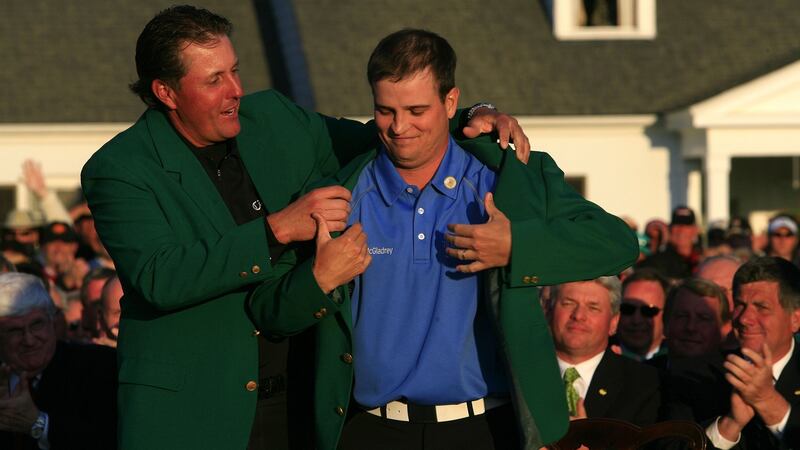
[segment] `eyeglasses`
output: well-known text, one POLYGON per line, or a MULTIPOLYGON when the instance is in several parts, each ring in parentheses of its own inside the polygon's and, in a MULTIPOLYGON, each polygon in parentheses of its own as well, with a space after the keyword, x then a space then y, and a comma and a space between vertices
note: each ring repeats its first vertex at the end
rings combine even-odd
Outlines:
POLYGON ((641 316, 648 318, 652 318, 656 316, 661 310, 660 308, 654 306, 644 305, 639 305, 631 303, 622 303, 620 306, 620 313, 627 316, 634 315, 637 310, 640 311, 641 316))
POLYGON ((790 232, 786 232, 780 233, 781 232, 770 233, 770 237, 774 237, 787 238, 792 237, 795 235, 794 234, 790 232))
POLYGON ((47 325, 51 323, 49 319, 45 318, 38 318, 22 326, 17 326, 6 329, 0 329, 0 335, 3 335, 6 339, 13 340, 21 340, 24 336, 26 332, 37 336, 42 334, 47 329, 47 325))

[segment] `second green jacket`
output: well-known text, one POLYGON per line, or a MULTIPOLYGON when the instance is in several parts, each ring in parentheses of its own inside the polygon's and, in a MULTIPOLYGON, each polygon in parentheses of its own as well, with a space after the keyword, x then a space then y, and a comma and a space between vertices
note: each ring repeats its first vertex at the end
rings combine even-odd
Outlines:
MULTIPOLYGON (((498 338, 508 371, 509 387, 525 450, 534 450, 558 440, 568 429, 568 417, 563 387, 548 326, 538 299, 538 287, 617 274, 632 264, 638 255, 638 245, 635 236, 621 220, 580 196, 565 182, 563 173, 546 153, 533 152, 527 165, 518 161, 511 152, 501 152, 491 138, 484 138, 458 143, 498 174, 494 196, 497 207, 511 220, 512 236, 511 262, 507 267, 483 272, 486 289, 483 298, 497 326, 498 338)), ((290 335, 317 324, 317 339, 315 397, 315 422, 317 450, 335 450, 349 405, 353 381, 352 358, 359 358, 352 351, 352 331, 350 301, 346 288, 339 288, 332 296, 336 301, 323 305, 316 301, 308 301, 302 285, 309 280, 300 277, 295 265, 311 263, 296 254, 288 254, 276 268, 283 276, 260 287, 253 295, 251 304, 255 318, 261 327, 275 334, 290 335)), ((352 190, 362 170, 377 154, 375 150, 357 158, 325 184, 340 184, 352 190)))

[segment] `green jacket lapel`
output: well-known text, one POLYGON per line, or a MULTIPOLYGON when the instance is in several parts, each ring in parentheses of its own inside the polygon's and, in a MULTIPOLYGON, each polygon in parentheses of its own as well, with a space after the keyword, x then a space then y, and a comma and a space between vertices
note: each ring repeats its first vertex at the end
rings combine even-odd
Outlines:
POLYGON ((148 127, 154 143, 155 148, 165 170, 171 174, 201 211, 208 217, 215 228, 221 233, 235 225, 235 223, 218 191, 209 178, 203 167, 168 121, 167 117, 159 111, 151 109, 145 113, 148 127))
POLYGON ((287 134, 277 132, 271 122, 257 124, 246 117, 240 115, 241 131, 237 138, 238 149, 250 176, 262 201, 270 213, 280 210, 291 198, 295 192, 288 192, 288 183, 275 183, 274 180, 281 178, 283 169, 293 164, 293 151, 272 151, 278 148, 290 148, 295 145, 287 134))

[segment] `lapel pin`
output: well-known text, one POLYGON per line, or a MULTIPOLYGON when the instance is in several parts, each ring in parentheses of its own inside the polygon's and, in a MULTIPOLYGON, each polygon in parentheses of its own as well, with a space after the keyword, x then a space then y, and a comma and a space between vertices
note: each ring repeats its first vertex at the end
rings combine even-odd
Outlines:
POLYGON ((445 178, 444 183, 445 187, 449 189, 453 189, 455 188, 457 183, 456 179, 452 176, 449 176, 445 178))
POLYGON ((598 391, 598 393, 602 396, 603 396, 607 395, 607 391, 605 389, 601 388, 598 391))

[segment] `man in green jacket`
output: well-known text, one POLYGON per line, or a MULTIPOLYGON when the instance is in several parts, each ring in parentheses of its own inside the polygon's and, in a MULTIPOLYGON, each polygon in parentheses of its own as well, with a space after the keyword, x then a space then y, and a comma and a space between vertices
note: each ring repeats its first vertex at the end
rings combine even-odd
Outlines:
MULTIPOLYGON (((259 374, 259 330, 254 327, 245 304, 248 292, 260 283, 274 278, 287 245, 314 238, 316 227, 312 211, 332 230, 344 230, 350 192, 340 187, 328 187, 297 195, 313 181, 332 174, 356 153, 370 147, 375 138, 374 126, 333 119, 303 110, 273 90, 244 96, 238 76, 238 60, 229 38, 231 23, 216 14, 187 5, 165 9, 149 22, 138 39, 136 59, 139 80, 131 87, 150 107, 133 126, 110 141, 86 163, 81 182, 100 236, 116 264, 124 291, 119 337, 119 367, 120 449, 245 449, 252 430, 265 431, 276 449, 285 448, 285 423, 255 421, 257 399, 267 399, 279 420, 285 407, 283 369, 285 354, 267 354, 266 373, 259 374)), ((317 285, 340 284, 333 269, 349 268, 358 274, 366 264, 346 257, 344 251, 365 246, 350 231, 347 239, 332 239, 314 263, 297 266, 298 288, 305 300, 323 305, 335 305, 317 285)), ((470 125, 479 129, 505 125, 504 137, 521 131, 513 119, 490 112, 470 125)))
MULTIPOLYGON (((317 321, 318 344, 315 395, 317 446, 319 450, 468 448, 473 449, 536 449, 563 436, 568 423, 563 387, 547 325, 538 302, 537 286, 618 274, 638 257, 637 240, 623 222, 580 196, 565 183, 562 173, 548 155, 534 151, 527 165, 499 151, 491 140, 457 143, 448 133, 448 121, 456 112, 459 91, 454 82, 455 54, 443 37, 421 30, 404 30, 385 37, 372 54, 367 70, 375 102, 375 122, 383 145, 353 161, 326 184, 341 185, 353 191, 348 225, 365 230, 372 262, 363 274, 355 276, 354 289, 340 288, 330 292, 336 302, 324 305, 308 300, 298 287, 303 275, 288 265, 278 268, 286 274, 257 288, 252 300, 255 320, 277 333, 292 334, 317 321)), ((331 237, 322 217, 317 216, 317 253, 331 237)))

